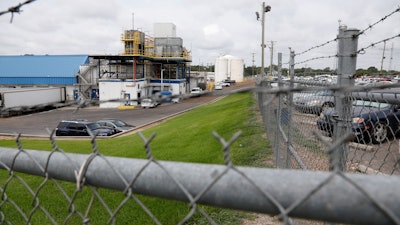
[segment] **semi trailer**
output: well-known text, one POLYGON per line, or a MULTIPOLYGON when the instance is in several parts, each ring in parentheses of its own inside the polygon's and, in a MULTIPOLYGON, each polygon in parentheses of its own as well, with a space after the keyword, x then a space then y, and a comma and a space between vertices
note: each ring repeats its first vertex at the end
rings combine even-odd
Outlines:
POLYGON ((44 88, 0 88, 0 111, 2 116, 9 116, 15 114, 21 114, 25 112, 29 112, 42 110, 51 107, 56 106, 57 103, 64 103, 66 100, 66 87, 46 87, 44 88))

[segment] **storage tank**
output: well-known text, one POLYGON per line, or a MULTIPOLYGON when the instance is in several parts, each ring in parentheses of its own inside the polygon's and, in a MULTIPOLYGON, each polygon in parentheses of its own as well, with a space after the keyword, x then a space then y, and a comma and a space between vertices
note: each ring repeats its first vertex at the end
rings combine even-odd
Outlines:
POLYGON ((230 62, 231 74, 231 80, 236 80, 234 81, 242 82, 243 81, 244 65, 244 60, 236 57, 233 57, 230 62))
POLYGON ((227 79, 235 80, 235 81, 239 82, 243 81, 244 63, 243 59, 230 55, 223 55, 225 56, 221 56, 216 59, 215 70, 215 81, 218 82, 227 79))

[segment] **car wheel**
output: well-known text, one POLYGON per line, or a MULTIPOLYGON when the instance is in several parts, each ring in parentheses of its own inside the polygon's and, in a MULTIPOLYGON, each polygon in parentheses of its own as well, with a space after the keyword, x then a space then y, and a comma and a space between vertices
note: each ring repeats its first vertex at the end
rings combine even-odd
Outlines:
POLYGON ((377 144, 385 142, 388 137, 388 125, 383 122, 379 121, 374 124, 374 125, 371 132, 371 140, 373 144, 377 144))
POLYGON ((334 103, 328 102, 327 102, 322 105, 320 113, 321 113, 326 110, 330 108, 333 108, 334 107, 334 103))

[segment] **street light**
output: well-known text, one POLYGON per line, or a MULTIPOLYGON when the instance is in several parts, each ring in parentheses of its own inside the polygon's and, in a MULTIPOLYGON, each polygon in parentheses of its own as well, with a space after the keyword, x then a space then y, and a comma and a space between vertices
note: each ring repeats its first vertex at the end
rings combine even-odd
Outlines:
POLYGON ((164 90, 163 78, 163 74, 165 69, 161 69, 161 89, 160 87, 161 91, 160 89, 161 95, 164 90))
MULTIPOLYGON (((262 35, 262 42, 261 47, 262 51, 261 68, 261 75, 264 76, 265 76, 264 61, 264 50, 266 46, 264 42, 264 31, 265 17, 265 13, 271 11, 271 6, 267 5, 268 6, 265 6, 265 2, 262 3, 261 13, 262 13, 261 17, 262 35)), ((260 15, 259 12, 256 12, 257 21, 258 20, 260 19, 260 15)))

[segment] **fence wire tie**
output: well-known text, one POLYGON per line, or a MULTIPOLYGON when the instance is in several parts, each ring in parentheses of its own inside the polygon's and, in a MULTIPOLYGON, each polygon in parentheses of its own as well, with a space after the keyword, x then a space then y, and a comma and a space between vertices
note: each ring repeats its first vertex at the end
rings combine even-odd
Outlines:
POLYGON ((85 181, 85 175, 87 171, 88 167, 90 163, 97 155, 97 154, 92 153, 83 163, 80 168, 79 172, 75 170, 75 175, 76 179, 77 189, 79 191, 81 191, 85 181))
POLYGON ((122 192, 126 195, 130 195, 131 194, 128 194, 132 192, 131 188, 136 181, 142 173, 151 163, 152 162, 154 162, 154 158, 153 158, 150 146, 150 142, 155 138, 156 134, 157 133, 152 133, 152 134, 148 139, 144 136, 142 132, 138 132, 139 137, 141 138, 144 143, 145 150, 146 152, 146 156, 148 160, 145 165, 141 168, 135 177, 126 185, 126 189, 122 192))
POLYGON ((238 139, 238 138, 242 133, 242 131, 240 129, 239 131, 235 133, 231 139, 227 142, 215 131, 212 132, 214 136, 215 137, 219 140, 222 145, 224 154, 224 158, 225 164, 229 167, 233 166, 232 165, 232 163, 230 159, 229 148, 232 144, 232 143, 238 139))
POLYGON ((150 146, 151 141, 155 138, 156 134, 155 132, 153 133, 152 134, 148 139, 141 133, 143 132, 139 132, 138 134, 141 138, 143 140, 146 153, 146 156, 148 160, 153 160, 152 152, 150 146))
POLYGON ((87 158, 85 160, 81 166, 79 172, 75 170, 75 173, 77 188, 78 191, 81 191, 85 181, 85 176, 90 163, 98 154, 97 143, 95 139, 96 139, 96 137, 89 129, 88 132, 90 134, 92 138, 91 142, 93 146, 93 153, 87 158))
POLYGON ((267 200, 271 201, 277 208, 281 214, 277 217, 285 223, 283 224, 293 224, 288 216, 288 213, 282 206, 270 193, 266 192, 263 191, 254 181, 249 178, 242 172, 235 167, 233 165, 230 159, 229 151, 229 147, 231 146, 233 142, 237 140, 237 139, 242 133, 241 129, 239 131, 235 133, 231 139, 227 142, 220 136, 217 132, 213 131, 213 135, 218 139, 223 146, 224 155, 225 163, 227 167, 219 176, 215 178, 211 184, 209 185, 202 191, 196 196, 195 200, 197 200, 207 191, 224 175, 230 170, 232 169, 233 170, 239 174, 251 184, 261 193, 265 196, 267 200))
MULTIPOLYGON (((148 159, 148 161, 141 169, 131 182, 124 191, 125 194, 128 190, 130 192, 132 191, 130 187, 131 187, 144 170, 152 163, 156 164, 159 167, 165 172, 167 176, 171 178, 178 186, 180 189, 186 196, 190 202, 189 206, 190 210, 187 216, 181 221, 177 224, 183 224, 187 222, 194 214, 196 210, 199 210, 196 203, 197 199, 193 197, 185 187, 174 177, 157 161, 153 158, 151 150, 150 143, 155 137, 157 133, 152 133, 152 134, 148 139, 144 136, 142 132, 138 132, 138 134, 143 141, 144 142, 144 146, 146 150, 146 154, 148 159)), ((156 224, 161 224, 141 202, 138 202, 146 212, 147 214, 151 216, 156 224)), ((135 198, 135 202, 139 200, 135 198)))

